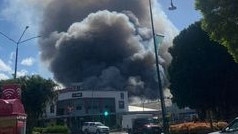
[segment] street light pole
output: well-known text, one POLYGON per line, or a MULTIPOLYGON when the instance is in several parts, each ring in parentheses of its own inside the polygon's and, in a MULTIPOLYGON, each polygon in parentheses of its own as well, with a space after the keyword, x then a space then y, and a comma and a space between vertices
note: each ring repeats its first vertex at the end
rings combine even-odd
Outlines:
POLYGON ((176 5, 175 7, 172 0, 171 0, 170 7, 167 9, 172 10, 176 10, 177 9, 176 5))
MULTIPOLYGON (((162 87, 161 78, 160 79, 159 63, 157 49, 155 33, 153 19, 153 14, 151 4, 152 6, 151 1, 152 0, 149 0, 149 4, 150 16, 151 20, 152 32, 155 53, 156 65, 157 76, 159 89, 160 98, 162 114, 163 126, 163 130, 165 134, 166 134, 170 133, 168 132, 168 128, 166 118, 166 111, 165 106, 164 95, 162 87)), ((160 34, 159 36, 161 36, 160 34)))
POLYGON ((25 32, 29 27, 30 26, 26 26, 18 41, 16 43, 16 51, 15 62, 15 66, 14 79, 16 79, 17 72, 17 68, 18 54, 18 47, 23 36, 25 32))
POLYGON ((39 38, 41 36, 38 36, 26 39, 26 40, 21 41, 22 38, 26 31, 29 27, 30 26, 26 26, 23 32, 17 42, 6 35, 4 33, 0 32, 0 34, 7 38, 8 39, 16 44, 16 49, 15 64, 14 79, 16 79, 17 75, 17 66, 18 56, 18 52, 19 44, 26 42, 35 38, 39 38))

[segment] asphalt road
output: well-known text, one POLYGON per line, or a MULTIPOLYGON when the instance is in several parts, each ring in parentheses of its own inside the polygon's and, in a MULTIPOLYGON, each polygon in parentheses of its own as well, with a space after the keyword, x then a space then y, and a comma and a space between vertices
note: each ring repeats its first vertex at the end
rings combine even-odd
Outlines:
POLYGON ((110 132, 110 134, 129 134, 126 132, 110 132))

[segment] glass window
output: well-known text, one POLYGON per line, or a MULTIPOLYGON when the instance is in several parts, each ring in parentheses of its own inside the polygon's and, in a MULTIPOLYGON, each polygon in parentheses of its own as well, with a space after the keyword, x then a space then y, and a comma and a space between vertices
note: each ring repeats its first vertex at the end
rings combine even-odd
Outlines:
POLYGON ((238 120, 235 120, 234 123, 233 121, 229 127, 229 130, 234 131, 234 130, 238 130, 238 120))
POLYGON ((124 93, 120 93, 121 100, 122 99, 124 99, 124 93))
POLYGON ((82 106, 78 105, 76 108, 76 110, 81 110, 82 108, 82 106))
POLYGON ((124 109, 125 107, 124 101, 119 101, 119 109, 124 109))

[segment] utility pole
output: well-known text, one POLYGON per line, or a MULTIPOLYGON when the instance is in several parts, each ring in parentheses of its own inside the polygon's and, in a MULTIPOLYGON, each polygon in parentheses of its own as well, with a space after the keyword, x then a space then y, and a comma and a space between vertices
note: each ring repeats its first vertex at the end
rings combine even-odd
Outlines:
POLYGON ((26 26, 19 39, 17 40, 19 41, 16 41, 4 34, 5 33, 0 32, 0 34, 7 38, 9 40, 16 44, 16 50, 15 63, 14 78, 15 80, 17 76, 17 68, 18 56, 18 52, 19 44, 23 43, 36 38, 39 38, 41 36, 32 37, 22 41, 21 40, 26 31, 29 27, 30 26, 26 26))
POLYGON ((163 126, 163 130, 165 134, 168 134, 169 133, 168 128, 167 122, 166 119, 166 111, 165 106, 164 95, 163 91, 162 86, 160 75, 159 67, 159 63, 157 49, 158 51, 157 47, 154 26, 153 18, 153 14, 151 4, 152 6, 151 1, 152 0, 149 0, 150 17, 151 19, 152 32, 154 47, 155 52, 156 64, 156 69, 157 73, 159 90, 161 106, 162 114, 163 126))

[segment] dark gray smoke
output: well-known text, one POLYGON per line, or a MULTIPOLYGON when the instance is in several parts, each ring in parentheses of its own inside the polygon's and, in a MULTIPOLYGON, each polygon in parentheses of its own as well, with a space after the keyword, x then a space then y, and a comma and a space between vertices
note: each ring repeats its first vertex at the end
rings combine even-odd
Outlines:
MULTIPOLYGON (((40 34, 44 36, 39 42, 42 60, 48 64, 49 69, 53 74, 55 79, 66 86, 71 84, 80 82, 85 89, 104 90, 128 90, 130 96, 144 96, 150 99, 158 98, 158 87, 156 79, 155 62, 150 23, 148 1, 144 0, 65 0, 61 1, 57 0, 53 0, 47 7, 45 11, 40 34)), ((155 16, 155 23, 156 31, 164 33, 167 37, 161 47, 160 54, 161 69, 162 74, 165 74, 164 70, 172 58, 167 52, 167 48, 172 45, 171 42, 177 31, 166 18, 162 11, 154 10, 157 14, 155 16)), ((161 75, 163 80, 163 85, 166 85, 166 79, 165 75, 161 75)))

